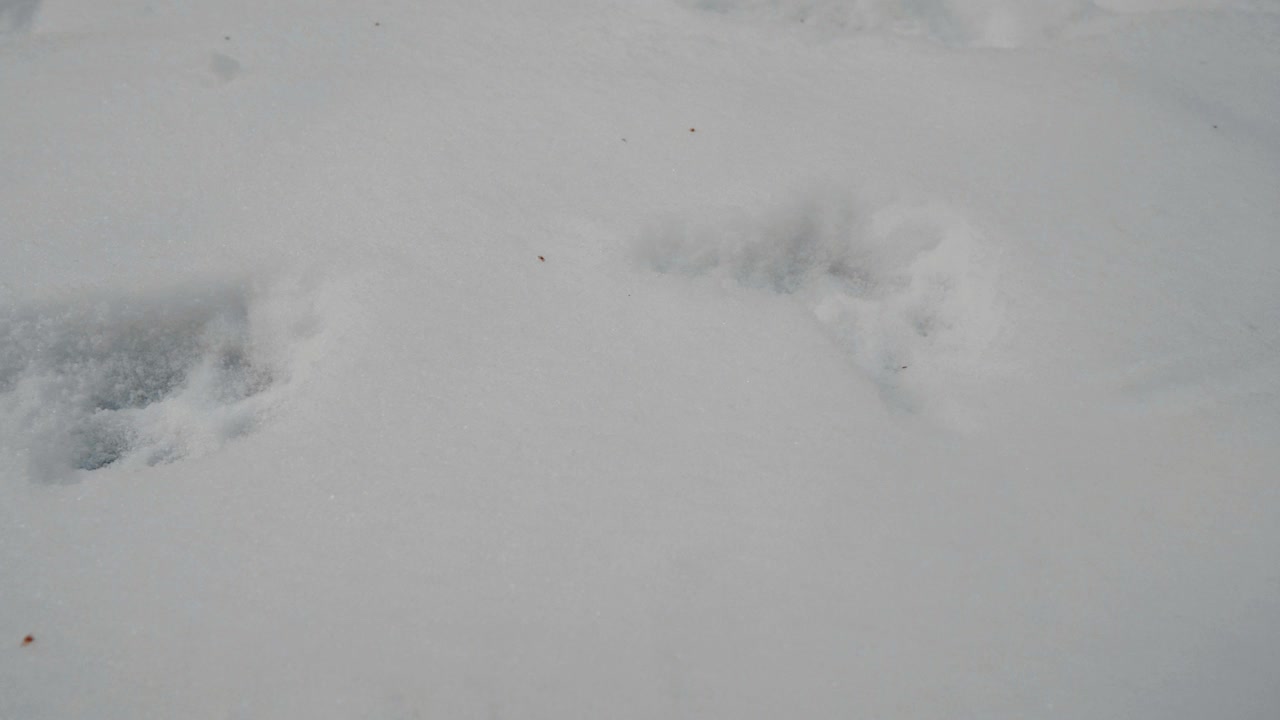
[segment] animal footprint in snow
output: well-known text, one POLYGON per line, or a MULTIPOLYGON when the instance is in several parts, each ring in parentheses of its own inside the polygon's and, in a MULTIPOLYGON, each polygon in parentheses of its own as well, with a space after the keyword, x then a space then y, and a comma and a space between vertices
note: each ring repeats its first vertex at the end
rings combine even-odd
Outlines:
POLYGON ((77 295, 42 304, 17 304, 0 310, 0 469, 16 458, 26 458, 29 478, 38 482, 74 482, 90 472, 113 466, 136 468, 170 463, 215 452, 230 441, 252 431, 289 390, 295 351, 314 334, 308 298, 285 284, 259 285, 243 282, 192 284, 165 293, 77 295))
POLYGON ((896 205, 881 209, 863 221, 854 211, 852 203, 812 198, 759 217, 733 212, 718 218, 670 222, 647 235, 639 246, 640 254, 654 270, 666 274, 719 276, 747 288, 770 292, 807 306, 824 329, 883 390, 893 404, 914 409, 941 384, 919 378, 972 372, 1001 325, 995 271, 979 234, 962 215, 942 205, 896 205))
POLYGON ((880 378, 888 370, 899 371, 904 365, 945 366, 956 369, 974 364, 994 336, 1000 323, 994 266, 974 228, 960 215, 942 206, 892 206, 874 213, 857 243, 854 262, 868 279, 859 289, 828 283, 817 288, 810 299, 816 315, 849 345, 860 365, 880 378))

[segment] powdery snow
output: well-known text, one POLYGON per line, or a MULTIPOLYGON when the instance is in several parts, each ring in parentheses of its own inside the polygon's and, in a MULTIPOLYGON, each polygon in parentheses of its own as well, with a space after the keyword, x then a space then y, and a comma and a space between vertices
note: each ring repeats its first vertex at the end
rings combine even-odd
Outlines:
POLYGON ((0 0, 0 535, 0 718, 679 718, 1273 718, 1280 709, 1280 256, 1280 10, 1269 0, 700 0, 121 2, 0 0))

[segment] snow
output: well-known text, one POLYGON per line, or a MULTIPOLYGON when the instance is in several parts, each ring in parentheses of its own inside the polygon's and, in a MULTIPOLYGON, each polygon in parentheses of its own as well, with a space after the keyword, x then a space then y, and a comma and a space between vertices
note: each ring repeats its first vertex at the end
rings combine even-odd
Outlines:
POLYGON ((1273 718, 1280 709, 1280 490, 1280 6, 1267 0, 847 0, 276 1, 0 0, 0 547, 0 718, 425 718, 438 717, 1273 718))

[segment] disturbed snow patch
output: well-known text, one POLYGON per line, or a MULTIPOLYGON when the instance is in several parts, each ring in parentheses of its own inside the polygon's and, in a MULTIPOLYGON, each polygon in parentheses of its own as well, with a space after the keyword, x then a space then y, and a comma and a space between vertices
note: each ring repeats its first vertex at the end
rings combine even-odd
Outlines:
POLYGON ((31 480, 46 482, 73 481, 99 468, 156 465, 211 453, 230 440, 252 431, 283 396, 293 379, 292 359, 300 343, 315 333, 316 324, 305 297, 292 287, 256 288, 246 283, 221 283, 200 288, 147 295, 114 295, 69 298, 54 302, 16 306, 0 312, 0 449, 5 461, 0 467, 25 468, 31 480))
POLYGON ((638 247, 642 262, 661 274, 720 277, 726 284, 764 291, 801 303, 877 385, 890 405, 909 410, 946 410, 935 400, 957 380, 986 373, 993 367, 986 352, 1003 324, 1002 304, 998 296, 996 263, 975 229, 959 213, 940 205, 895 205, 884 208, 862 221, 848 202, 814 199, 758 216, 739 211, 716 213, 690 220, 669 220, 645 232, 638 247))
POLYGON ((679 4, 695 10, 744 19, 757 19, 803 26, 818 32, 840 33, 885 31, 900 35, 925 37, 955 47, 979 47, 1010 48, 1040 44, 1085 28, 1087 21, 1102 14, 1097 5, 1089 0, 675 0, 679 4))

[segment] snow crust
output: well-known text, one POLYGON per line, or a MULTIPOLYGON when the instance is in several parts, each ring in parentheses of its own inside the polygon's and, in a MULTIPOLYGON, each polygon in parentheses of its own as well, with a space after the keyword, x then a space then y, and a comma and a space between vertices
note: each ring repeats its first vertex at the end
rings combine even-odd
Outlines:
POLYGON ((628 0, 482 1, 0 0, 0 718, 779 718, 1275 718, 1280 698, 1280 219, 1280 11, 1269 0, 628 0))

